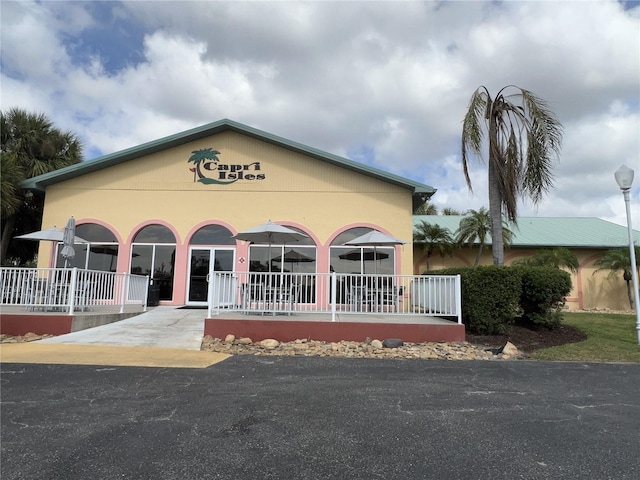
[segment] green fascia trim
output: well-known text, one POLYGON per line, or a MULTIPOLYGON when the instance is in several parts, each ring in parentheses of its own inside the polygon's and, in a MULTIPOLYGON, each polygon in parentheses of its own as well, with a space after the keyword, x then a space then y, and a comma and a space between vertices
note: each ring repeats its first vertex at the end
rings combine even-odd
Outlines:
MULTIPOLYGON (((509 225, 513 235, 511 246, 523 248, 550 248, 559 247, 593 249, 606 249, 628 247, 628 228, 596 217, 519 217, 517 225, 509 225)), ((422 221, 438 225, 449 230, 454 235, 463 216, 432 215, 413 215, 413 222, 414 227, 422 221)), ((633 234, 636 245, 640 245, 640 231, 634 229, 633 234)), ((485 244, 491 245, 490 235, 485 244)))
POLYGON ((428 198, 437 190, 428 185, 417 182, 322 151, 227 119, 219 121, 202 126, 100 157, 25 180, 21 185, 25 189, 44 191, 48 186, 86 174, 101 170, 125 162, 226 131, 234 131, 262 141, 295 151, 329 163, 373 177, 411 190, 415 194, 419 194, 428 198))

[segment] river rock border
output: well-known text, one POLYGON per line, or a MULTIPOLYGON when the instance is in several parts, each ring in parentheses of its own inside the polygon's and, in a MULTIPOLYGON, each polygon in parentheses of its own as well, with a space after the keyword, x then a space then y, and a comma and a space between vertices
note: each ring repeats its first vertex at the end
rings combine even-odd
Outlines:
POLYGON ((259 342, 254 342, 249 338, 236 338, 230 333, 225 339, 214 338, 208 335, 204 337, 201 350, 236 355, 277 356, 303 356, 361 358, 412 359, 469 360, 505 360, 518 358, 519 354, 516 347, 509 343, 501 348, 491 349, 466 342, 454 343, 416 343, 402 342, 400 346, 393 348, 384 347, 384 341, 368 338, 361 342, 348 341, 330 342, 304 339, 300 339, 290 342, 280 342, 274 339, 266 339, 259 342))

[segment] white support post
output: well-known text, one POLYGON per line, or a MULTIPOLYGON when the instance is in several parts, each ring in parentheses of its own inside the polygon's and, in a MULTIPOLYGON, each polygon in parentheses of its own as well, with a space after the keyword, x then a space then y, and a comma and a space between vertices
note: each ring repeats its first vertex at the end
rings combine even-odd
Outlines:
POLYGON ((458 320, 458 324, 462 324, 462 301, 461 296, 462 298, 461 291, 461 277, 458 273, 456 276, 455 282, 456 308, 458 320))
POLYGON ((76 286, 77 280, 77 276, 78 270, 75 266, 71 271, 71 277, 69 287, 68 297, 69 315, 73 315, 74 312, 75 300, 76 295, 75 295, 77 284, 76 286))
POLYGON ((129 281, 130 275, 126 273, 122 273, 122 289, 120 307, 120 314, 124 313, 124 311, 129 289, 129 281))
POLYGON ((148 274, 145 278, 145 285, 143 301, 143 312, 147 311, 148 296, 149 290, 149 276, 148 274))
POLYGON ((337 286, 337 277, 336 272, 332 272, 331 275, 331 322, 335 322, 336 320, 337 286))

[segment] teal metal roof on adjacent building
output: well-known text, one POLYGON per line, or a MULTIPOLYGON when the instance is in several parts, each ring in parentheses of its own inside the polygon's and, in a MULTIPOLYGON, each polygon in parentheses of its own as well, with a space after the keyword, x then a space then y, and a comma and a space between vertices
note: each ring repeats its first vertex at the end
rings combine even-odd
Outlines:
POLYGON ((227 131, 232 131, 309 156, 328 163, 335 165, 409 189, 423 201, 435 193, 436 189, 428 185, 417 182, 341 157, 238 123, 228 119, 224 119, 219 121, 202 126, 91 160, 73 165, 26 180, 21 184, 23 188, 44 191, 47 186, 54 184, 138 158, 227 131))
MULTIPOLYGON (((513 233, 512 246, 517 247, 546 248, 553 247, 582 248, 609 248, 624 247, 629 245, 628 228, 620 225, 597 218, 589 217, 519 217, 517 226, 511 225, 509 227, 513 233)), ((463 216, 431 215, 414 215, 413 219, 414 227, 422 221, 446 228, 454 235, 463 216)), ((637 245, 640 245, 640 231, 634 230, 634 239, 637 245)), ((491 244, 490 237, 486 244, 491 244)))

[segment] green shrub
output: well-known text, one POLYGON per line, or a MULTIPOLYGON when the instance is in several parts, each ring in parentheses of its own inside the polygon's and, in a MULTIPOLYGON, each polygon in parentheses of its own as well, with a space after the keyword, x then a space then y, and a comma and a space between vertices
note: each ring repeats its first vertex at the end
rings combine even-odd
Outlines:
POLYGON ((519 302, 522 289, 521 285, 520 272, 508 267, 490 266, 450 268, 427 273, 431 274, 454 275, 460 274, 462 287, 462 317, 468 331, 481 334, 494 334, 505 333, 508 329, 509 325, 513 324, 519 311, 519 302))
POLYGON ((519 272, 522 282, 522 290, 520 298, 520 305, 522 309, 522 321, 540 327, 553 328, 558 327, 562 319, 562 308, 565 303, 565 299, 571 289, 571 277, 568 272, 552 267, 534 267, 516 266, 511 268, 519 272))

